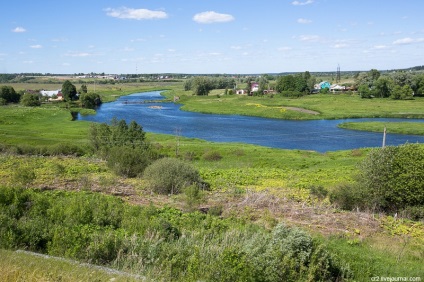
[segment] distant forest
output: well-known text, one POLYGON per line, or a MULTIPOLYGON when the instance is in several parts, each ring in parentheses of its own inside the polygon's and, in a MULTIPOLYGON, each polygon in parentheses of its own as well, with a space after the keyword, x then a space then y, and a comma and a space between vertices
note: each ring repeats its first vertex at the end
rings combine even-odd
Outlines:
MULTIPOLYGON (((30 80, 34 77, 63 76, 76 75, 83 75, 82 73, 78 74, 60 74, 44 73, 46 74, 38 73, 0 73, 0 83, 20 82, 24 82, 30 80)), ((130 78, 136 78, 142 76, 149 76, 153 77, 160 76, 166 76, 179 79, 188 77, 197 76, 222 76, 226 77, 233 76, 260 76, 264 74, 203 74, 163 73, 160 74, 120 74, 123 76, 130 78)), ((424 71, 424 65, 402 69, 378 70, 383 73, 387 72, 408 71, 424 71)), ((311 72, 311 74, 318 76, 325 76, 334 74, 336 72, 311 72)), ((274 75, 278 76, 295 74, 300 72, 282 72, 280 73, 268 73, 268 75, 274 75)), ((342 74, 354 75, 362 71, 341 71, 342 74)), ((91 75, 104 75, 104 73, 91 73, 91 75)))

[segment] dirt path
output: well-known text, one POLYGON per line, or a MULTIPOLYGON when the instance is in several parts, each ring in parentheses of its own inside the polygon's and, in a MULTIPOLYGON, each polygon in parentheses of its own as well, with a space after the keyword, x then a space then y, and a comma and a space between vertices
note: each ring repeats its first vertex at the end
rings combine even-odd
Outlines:
POLYGON ((309 110, 303 108, 293 107, 282 107, 287 110, 295 111, 308 114, 315 115, 319 115, 320 113, 315 111, 309 110))

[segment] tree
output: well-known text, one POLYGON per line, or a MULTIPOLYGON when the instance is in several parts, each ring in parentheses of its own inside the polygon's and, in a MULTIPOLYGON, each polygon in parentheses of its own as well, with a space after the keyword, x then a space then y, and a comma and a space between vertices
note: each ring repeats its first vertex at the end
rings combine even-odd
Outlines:
POLYGON ((368 84, 363 84, 359 86, 358 91, 359 94, 361 98, 370 98, 372 97, 371 92, 369 88, 368 84))
POLYGON ((380 73, 379 71, 375 69, 371 69, 370 71, 366 72, 362 72, 357 75, 355 79, 355 85, 357 88, 361 85, 365 84, 368 85, 369 88, 373 88, 374 84, 378 79, 380 77, 380 73))
POLYGON ((21 104, 24 106, 31 107, 40 106, 41 104, 41 102, 37 94, 26 93, 22 96, 21 100, 21 104))
POLYGON ((143 130, 142 126, 133 121, 128 126, 124 119, 119 121, 115 118, 113 118, 110 125, 105 123, 99 124, 91 124, 89 131, 89 139, 91 144, 96 151, 102 151, 107 152, 111 147, 122 146, 128 146, 132 148, 141 147, 148 147, 146 140, 145 132, 143 130))
POLYGON ((403 86, 407 85, 412 86, 413 84, 413 75, 409 72, 401 71, 400 71, 393 73, 391 76, 393 80, 396 85, 403 86))
POLYGON ((83 93, 80 98, 81 106, 84 108, 94 109, 99 106, 100 106, 102 102, 99 94, 95 93, 83 93))
POLYGON ((88 92, 87 87, 87 85, 86 84, 82 84, 80 88, 80 92, 81 94, 86 93, 88 92))
POLYGON ((375 83, 373 91, 372 91, 374 96, 376 97, 383 98, 390 97, 392 89, 393 89, 394 83, 392 79, 388 77, 380 77, 375 83))
POLYGON ((213 90, 212 84, 209 78, 207 77, 201 76, 203 77, 195 77, 193 80, 192 87, 193 93, 194 95, 203 96, 207 96, 212 88, 213 90))
POLYGON ((412 99, 413 97, 413 91, 410 87, 409 85, 405 85, 402 87, 398 85, 397 84, 394 88, 390 97, 393 99, 398 100, 405 100, 412 99))
POLYGON ((414 77, 412 85, 413 85, 412 88, 415 94, 415 95, 420 96, 424 95, 424 74, 420 74, 422 75, 417 75, 414 77))
POLYGON ((2 102, 6 104, 9 103, 18 103, 20 99, 20 95, 19 94, 15 92, 14 88, 10 86, 2 86, 0 89, 0 99, 4 99, 4 102, 2 102))
POLYGON ((61 90, 63 97, 65 101, 71 101, 75 99, 77 94, 76 87, 68 80, 67 80, 63 83, 62 88, 62 90, 61 90))

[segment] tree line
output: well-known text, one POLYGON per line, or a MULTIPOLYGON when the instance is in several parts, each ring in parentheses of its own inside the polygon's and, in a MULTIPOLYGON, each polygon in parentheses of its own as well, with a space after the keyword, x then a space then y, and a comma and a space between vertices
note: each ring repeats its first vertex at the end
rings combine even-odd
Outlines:
POLYGON ((355 77, 355 84, 358 90, 358 94, 363 98, 390 98, 398 100, 411 99, 415 96, 422 96, 424 93, 424 74, 402 71, 393 72, 382 75, 377 69, 371 69, 370 71, 358 73, 355 77))
MULTIPOLYGON (((61 92, 63 96, 63 101, 70 102, 79 100, 79 105, 84 108, 93 109, 98 106, 102 103, 100 95, 96 93, 88 93, 86 84, 82 84, 78 92, 76 88, 68 79, 62 85, 61 92)), ((19 103, 23 105, 32 107, 36 106, 40 106, 43 100, 47 100, 49 97, 43 97, 39 92, 35 91, 22 91, 16 92, 12 86, 0 86, 0 105, 6 105, 12 103, 19 103)))

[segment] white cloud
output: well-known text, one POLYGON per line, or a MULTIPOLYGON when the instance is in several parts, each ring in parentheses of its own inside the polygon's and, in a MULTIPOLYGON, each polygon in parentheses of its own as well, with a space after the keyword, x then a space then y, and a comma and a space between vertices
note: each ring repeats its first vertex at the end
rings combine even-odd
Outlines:
POLYGON ((374 48, 372 49, 378 49, 376 50, 385 49, 388 47, 384 45, 376 45, 372 47, 374 48))
POLYGON ((22 27, 16 27, 16 28, 12 30, 12 32, 19 33, 27 32, 26 31, 26 29, 22 27))
POLYGON ((394 45, 404 45, 418 43, 424 42, 424 38, 417 38, 415 39, 407 37, 408 38, 405 38, 399 39, 393 42, 394 45))
POLYGON ((240 50, 243 48, 240 46, 231 46, 230 48, 234 50, 240 50))
POLYGON ((43 48, 42 47, 42 45, 31 45, 30 48, 37 49, 43 48))
POLYGON ((303 24, 307 24, 312 23, 312 21, 308 19, 300 18, 297 20, 298 23, 303 24))
POLYGON ((334 45, 333 44, 333 48, 337 49, 341 49, 344 48, 349 47, 349 45, 345 43, 338 43, 334 45))
POLYGON ((142 42, 147 41, 143 38, 136 38, 138 39, 133 39, 129 41, 131 42, 142 42))
POLYGON ((297 1, 293 1, 292 4, 293 5, 297 6, 301 6, 308 5, 314 3, 314 0, 308 0, 304 2, 299 1, 295 0, 297 1))
POLYGON ((298 37, 299 40, 309 42, 318 42, 322 40, 322 38, 320 36, 316 35, 302 35, 298 37))
POLYGON ((143 20, 158 19, 164 19, 168 17, 168 16, 165 12, 161 11, 154 11, 146 9, 135 9, 124 7, 116 9, 109 8, 105 9, 107 15, 113 17, 121 19, 143 20))
POLYGON ((92 56, 92 54, 87 52, 70 52, 66 54, 65 55, 65 56, 72 57, 87 57, 92 56))
POLYGON ((221 23, 233 21, 235 19, 232 15, 226 14, 217 13, 213 11, 206 11, 208 12, 204 12, 196 14, 193 18, 194 21, 198 23, 204 24, 217 23, 221 23))

